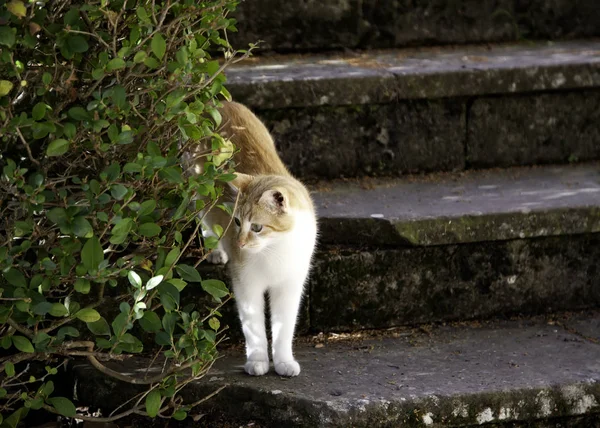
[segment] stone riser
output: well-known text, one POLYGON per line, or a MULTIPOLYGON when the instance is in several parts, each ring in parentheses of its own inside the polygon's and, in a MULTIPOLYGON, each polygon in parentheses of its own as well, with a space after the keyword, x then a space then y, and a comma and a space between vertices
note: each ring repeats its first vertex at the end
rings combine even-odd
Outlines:
POLYGON ((281 156, 294 174, 303 178, 327 178, 369 176, 395 176, 408 173, 442 171, 454 171, 477 168, 575 162, 600 159, 600 90, 507 96, 398 101, 390 104, 329 107, 315 107, 256 111, 274 135, 281 156))
POLYGON ((499 0, 495 1, 467 0, 449 1, 443 0, 395 1, 350 0, 329 0, 325 2, 297 0, 282 2, 278 0, 248 0, 241 3, 233 16, 239 21, 237 25, 239 32, 231 34, 229 38, 238 49, 262 39, 261 51, 314 51, 343 48, 358 49, 377 47, 382 48, 429 45, 497 42, 542 39, 557 39, 600 36, 600 11, 595 0, 559 0, 555 1, 535 0, 499 0))
MULTIPOLYGON (((567 310, 575 310, 600 306, 600 234, 589 234, 533 239, 424 247, 386 249, 324 248, 317 253, 301 311, 297 330, 299 334, 326 331, 344 331, 439 322, 509 316, 517 314, 541 314, 567 310)), ((222 323, 230 326, 229 335, 236 340, 242 336, 233 303, 224 309, 222 323)), ((227 282, 223 269, 206 266, 203 277, 221 276, 227 282)))

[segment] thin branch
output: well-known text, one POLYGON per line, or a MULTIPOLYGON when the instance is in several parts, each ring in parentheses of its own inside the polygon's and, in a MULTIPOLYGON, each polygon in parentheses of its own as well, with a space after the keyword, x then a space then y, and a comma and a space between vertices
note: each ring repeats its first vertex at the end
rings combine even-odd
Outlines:
POLYGON ((15 321, 11 318, 9 317, 6 322, 13 328, 17 331, 31 339, 32 339, 34 335, 33 331, 23 326, 15 321))
POLYGON ((137 385, 147 385, 161 381, 166 377, 176 372, 184 370, 191 367, 197 361, 192 361, 178 367, 176 366, 172 367, 167 371, 149 378, 137 378, 126 375, 109 368, 101 363, 94 356, 90 355, 87 358, 90 363, 97 369, 108 376, 110 376, 121 381, 137 385))
POLYGON ((29 159, 35 164, 39 167, 41 167, 40 162, 36 159, 33 157, 31 149, 29 145, 25 139, 19 127, 15 127, 16 131, 21 141, 25 147, 28 154, 29 159))
POLYGON ((39 355, 34 353, 23 353, 23 352, 10 357, 9 357, 3 361, 0 365, 0 372, 4 372, 7 363, 11 363, 15 364, 24 361, 32 359, 35 359, 39 357, 39 355))
POLYGON ((80 34, 90 36, 95 38, 103 45, 108 49, 111 49, 110 45, 103 40, 100 36, 94 33, 70 29, 67 31, 70 33, 80 34))

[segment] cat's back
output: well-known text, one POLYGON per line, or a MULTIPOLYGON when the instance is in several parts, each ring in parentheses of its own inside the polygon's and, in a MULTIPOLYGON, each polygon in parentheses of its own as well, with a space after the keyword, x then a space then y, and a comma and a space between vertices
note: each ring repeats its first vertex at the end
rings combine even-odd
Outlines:
POLYGON ((289 172, 278 155, 273 139, 264 124, 244 105, 234 102, 225 102, 220 109, 222 117, 222 125, 221 134, 232 141, 239 150, 233 157, 236 164, 236 171, 250 175, 277 175, 290 176, 289 172))

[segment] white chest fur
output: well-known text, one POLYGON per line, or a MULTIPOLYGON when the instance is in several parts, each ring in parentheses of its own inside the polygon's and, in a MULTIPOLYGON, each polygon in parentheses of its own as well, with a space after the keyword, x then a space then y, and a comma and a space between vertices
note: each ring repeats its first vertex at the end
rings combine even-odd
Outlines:
POLYGON ((261 283, 267 288, 284 286, 294 279, 307 276, 317 237, 317 229, 316 220, 313 214, 309 212, 296 212, 293 228, 278 239, 263 249, 259 253, 243 255, 238 262, 232 260, 231 268, 241 279, 253 283, 261 283))

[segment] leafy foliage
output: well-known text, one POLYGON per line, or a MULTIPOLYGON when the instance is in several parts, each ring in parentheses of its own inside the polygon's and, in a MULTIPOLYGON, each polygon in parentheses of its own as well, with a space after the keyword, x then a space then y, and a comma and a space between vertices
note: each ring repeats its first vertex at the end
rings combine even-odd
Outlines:
POLYGON ((146 0, 38 1, 13 0, 0 7, 0 134, 1 138, 0 217, 0 315, 3 355, 0 364, 0 423, 14 428, 30 409, 44 409, 72 418, 77 410, 69 398, 56 396, 51 378, 57 372, 56 357, 84 357, 98 369, 121 380, 149 386, 147 390, 131 401, 131 407, 108 419, 112 420, 133 413, 184 418, 195 403, 184 404, 178 393, 190 379, 204 375, 216 357, 216 346, 221 336, 218 308, 231 296, 222 281, 202 278, 195 267, 217 242, 207 242, 194 262, 181 263, 198 236, 200 210, 214 209, 222 191, 219 183, 232 179, 229 167, 232 145, 217 134, 221 119, 217 109, 219 97, 229 98, 222 72, 227 65, 251 53, 232 50, 224 36, 236 23, 227 17, 236 1, 222 0, 163 2, 146 0), (166 362, 164 372, 150 377, 134 379, 107 369, 103 362, 143 351, 142 333, 152 336, 166 362), (182 151, 200 140, 208 143, 203 174, 189 177, 179 164, 182 151), (181 291, 195 286, 212 296, 213 307, 196 308, 181 301, 181 291), (45 375, 27 378, 28 361, 47 359, 45 375), (183 237, 190 228, 194 231, 189 239, 183 237))

